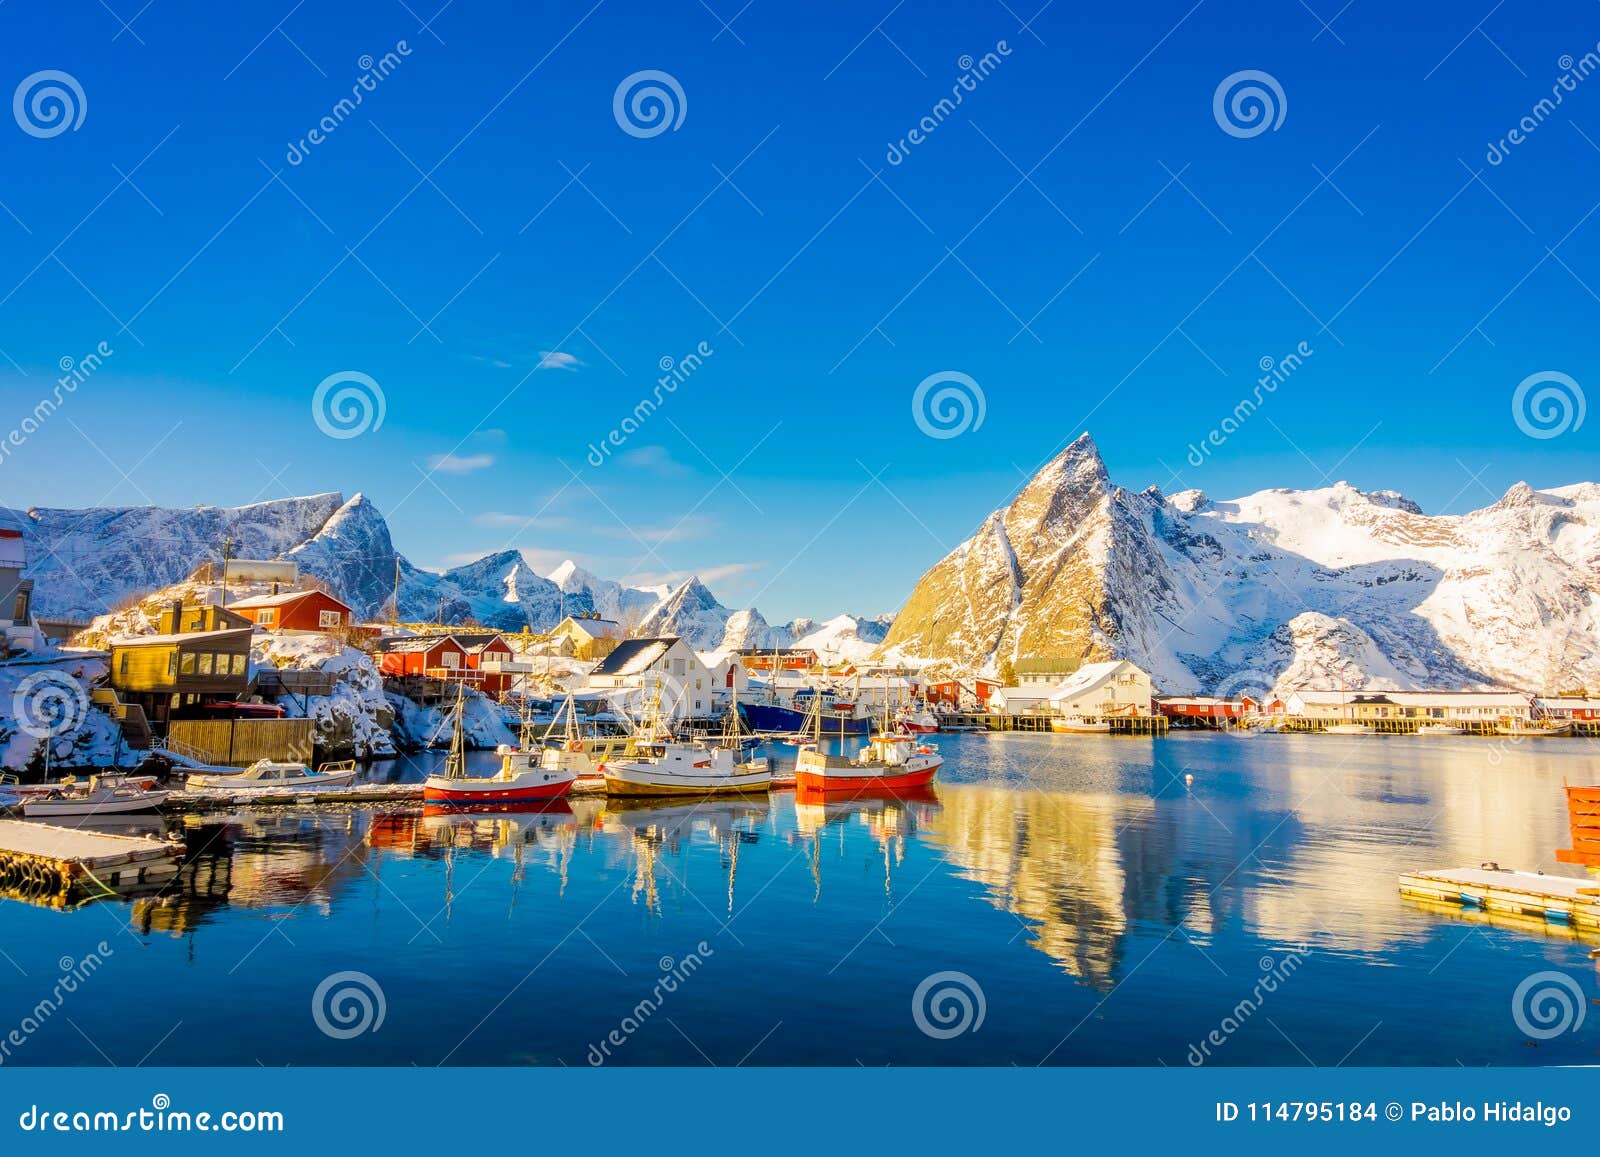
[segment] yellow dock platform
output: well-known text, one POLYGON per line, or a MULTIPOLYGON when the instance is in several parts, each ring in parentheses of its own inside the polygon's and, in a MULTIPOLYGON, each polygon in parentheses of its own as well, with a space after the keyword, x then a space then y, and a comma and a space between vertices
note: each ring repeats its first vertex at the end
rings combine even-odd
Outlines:
POLYGON ((155 839, 105 833, 58 825, 15 820, 0 820, 0 895, 26 899, 53 907, 65 907, 131 885, 140 885, 170 878, 177 873, 183 846, 155 839))
POLYGON ((1462 868, 1402 873, 1399 877, 1399 892, 1406 897, 1455 905, 1488 913, 1537 919, 1584 930, 1600 930, 1600 885, 1596 881, 1503 869, 1488 865, 1477 868, 1462 868))

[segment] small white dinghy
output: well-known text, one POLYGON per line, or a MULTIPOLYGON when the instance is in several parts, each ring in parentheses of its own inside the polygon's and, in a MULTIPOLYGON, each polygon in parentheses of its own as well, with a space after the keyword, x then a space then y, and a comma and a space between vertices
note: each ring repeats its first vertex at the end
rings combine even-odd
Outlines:
POLYGON ((315 770, 302 763, 262 759, 237 772, 217 772, 191 773, 186 778, 186 786, 191 790, 258 791, 294 791, 327 789, 348 786, 360 773, 354 761, 327 763, 315 770))
POLYGON ((73 781, 63 781, 47 793, 27 796, 22 803, 23 815, 30 818, 76 817, 138 813, 158 810, 172 792, 162 790, 151 790, 121 774, 109 773, 90 777, 87 786, 79 786, 73 781))
POLYGON ((1465 728, 1444 724, 1435 723, 1420 726, 1415 733, 1420 737, 1448 737, 1465 735, 1465 728))

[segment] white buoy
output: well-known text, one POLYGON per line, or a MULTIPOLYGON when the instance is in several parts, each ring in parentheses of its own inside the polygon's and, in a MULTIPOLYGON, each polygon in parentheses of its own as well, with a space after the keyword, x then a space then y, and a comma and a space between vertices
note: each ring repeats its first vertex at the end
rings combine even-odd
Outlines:
POLYGON ((1195 780, 1194 774, 1190 773, 1185 775, 1185 782, 1186 786, 1192 786, 1195 780))

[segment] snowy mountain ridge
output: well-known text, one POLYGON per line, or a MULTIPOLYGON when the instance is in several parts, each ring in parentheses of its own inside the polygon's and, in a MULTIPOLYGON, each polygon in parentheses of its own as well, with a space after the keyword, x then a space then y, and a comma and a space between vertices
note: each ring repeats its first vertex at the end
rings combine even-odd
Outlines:
MULTIPOLYGON (((228 508, 203 506, 187 509, 141 507, 76 510, 40 508, 14 513, 28 550, 27 575, 35 580, 35 614, 87 621, 128 600, 181 584, 203 561, 219 562, 224 539, 232 538, 232 558, 294 559, 304 575, 322 579, 364 619, 386 617, 397 591, 401 621, 475 622, 499 630, 549 630, 566 615, 593 614, 617 621, 635 634, 679 634, 701 651, 790 645, 817 625, 808 619, 789 626, 770 626, 756 608, 725 608, 696 576, 673 586, 634 587, 593 574, 570 559, 546 574, 538 573, 519 550, 503 550, 440 573, 418 568, 396 551, 386 521, 373 503, 360 492, 347 501, 336 492, 228 508)), ((859 658, 883 638, 882 622, 843 616, 833 633, 859 658)))
POLYGON ((1092 439, 1085 433, 1064 450, 970 538, 923 576, 890 631, 882 655, 940 660, 966 669, 996 671, 1023 657, 1058 657, 1064 664, 1125 657, 1151 671, 1158 690, 1174 693, 1233 693, 1242 687, 1467 688, 1509 686, 1547 692, 1600 685, 1600 488, 1589 482, 1539 492, 1520 482, 1492 505, 1463 515, 1431 516, 1393 491, 1363 492, 1344 482, 1313 490, 1267 490, 1224 503, 1193 490, 1166 497, 1155 487, 1136 494, 1112 483, 1092 439))

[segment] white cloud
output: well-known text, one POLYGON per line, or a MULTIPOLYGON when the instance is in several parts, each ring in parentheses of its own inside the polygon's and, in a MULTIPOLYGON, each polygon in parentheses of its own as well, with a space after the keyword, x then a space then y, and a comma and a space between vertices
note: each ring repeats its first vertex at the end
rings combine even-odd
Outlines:
POLYGON ((574 372, 584 364, 575 356, 559 351, 541 351, 537 369, 560 369, 574 372))
POLYGON ((433 455, 428 462, 429 470, 441 473, 464 474, 488 468, 495 463, 494 455, 485 454, 457 455, 453 453, 433 455))

